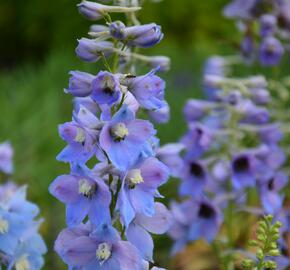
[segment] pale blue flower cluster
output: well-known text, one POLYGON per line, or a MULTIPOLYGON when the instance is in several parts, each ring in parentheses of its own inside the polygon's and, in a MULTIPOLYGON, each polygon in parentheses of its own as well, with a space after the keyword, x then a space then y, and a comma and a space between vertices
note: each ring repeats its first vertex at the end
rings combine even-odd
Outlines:
MULTIPOLYGON (((37 206, 26 199, 26 187, 18 187, 11 182, 7 182, 7 183, 0 185, 0 268, 2 266, 9 270, 11 269, 20 270, 36 270, 41 269, 44 264, 43 254, 46 254, 46 247, 44 242, 38 231, 42 220, 38 220, 36 219, 39 213, 39 210, 37 206)), ((13 151, 9 143, 2 143, 0 146, 0 173, 6 180, 10 178, 10 175, 13 171, 12 159, 13 151)))

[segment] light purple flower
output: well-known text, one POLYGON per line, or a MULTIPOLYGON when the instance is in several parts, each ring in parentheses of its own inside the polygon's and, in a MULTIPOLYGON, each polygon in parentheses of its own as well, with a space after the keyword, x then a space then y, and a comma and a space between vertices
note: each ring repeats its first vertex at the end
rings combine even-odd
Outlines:
POLYGON ((127 44, 129 46, 135 46, 145 48, 151 47, 155 45, 161 41, 163 37, 163 34, 161 30, 161 29, 162 28, 154 23, 143 25, 138 25, 127 27, 126 28, 123 23, 114 23, 110 25, 111 34, 116 38, 121 40, 127 44))
POLYGON ((276 30, 277 24, 277 19, 274 15, 270 14, 264 14, 260 19, 260 34, 262 37, 269 36, 273 35, 276 30))
POLYGON ((253 155, 249 153, 242 153, 235 156, 232 161, 232 180, 234 188, 239 189, 247 187, 253 187, 255 184, 255 175, 257 168, 257 161, 253 155))
POLYGON ((171 222, 171 214, 163 204, 159 203, 155 203, 155 213, 152 217, 144 216, 146 215, 137 214, 135 218, 126 230, 126 234, 127 240, 133 244, 139 251, 143 259, 147 261, 153 262, 153 240, 149 232, 155 234, 163 234, 169 229, 171 222))
POLYGON ((252 61, 254 57, 255 49, 255 45, 253 37, 246 34, 242 41, 240 47, 241 53, 244 58, 248 61, 252 61))
POLYGON ((69 93, 76 97, 84 97, 89 96, 92 90, 91 86, 92 82, 95 77, 95 76, 85 72, 76 71, 72 71, 69 73, 71 76, 69 82, 69 87, 66 89, 65 90, 66 93, 69 93))
POLYGON ((168 179, 169 175, 169 171, 167 167, 161 162, 155 158, 151 157, 147 159, 139 166, 129 170, 126 174, 123 180, 117 203, 117 209, 119 209, 122 220, 126 228, 134 218, 137 212, 147 216, 153 216, 155 212, 154 203, 154 197, 158 195, 158 187, 165 183, 168 179))
POLYGON ((146 75, 135 77, 129 80, 128 85, 128 89, 134 96, 143 108, 150 110, 155 109, 160 109, 166 105, 164 100, 165 82, 159 77, 155 75, 156 70, 153 70, 146 75))
POLYGON ((212 56, 207 59, 205 64, 204 66, 203 73, 206 74, 216 75, 220 76, 224 76, 226 72, 226 68, 227 62, 224 57, 218 56, 212 56))
POLYGON ((63 175, 56 178, 49 188, 51 194, 61 201, 61 202, 66 204, 66 217, 68 226, 72 227, 80 224, 86 217, 88 214, 90 221, 97 226, 103 222, 110 222, 110 216, 109 207, 111 200, 111 194, 106 184, 101 179, 92 179, 88 177, 71 175, 63 175))
POLYGON ((6 174, 11 174, 13 171, 13 160, 12 162, 13 154, 13 150, 10 144, 11 143, 6 142, 0 144, 0 173, 1 171, 4 172, 6 174))
POLYGON ((194 197, 202 195, 207 184, 209 180, 209 178, 207 170, 205 166, 200 162, 196 160, 185 160, 184 167, 182 171, 182 183, 181 181, 179 192, 181 196, 190 196, 194 197))
POLYGON ((152 125, 149 121, 143 120, 135 119, 135 114, 125 105, 115 114, 111 121, 105 124, 100 134, 100 145, 103 150, 107 153, 109 158, 114 166, 123 171, 133 166, 138 159, 140 154, 145 146, 146 141, 150 139, 156 132, 152 125))
POLYGON ((185 118, 188 122, 200 120, 208 114, 212 108, 213 109, 215 106, 215 104, 207 101, 202 100, 190 99, 189 99, 184 107, 184 110, 183 110, 185 118))
POLYGON ((199 158, 203 153, 209 149, 212 144, 214 136, 212 130, 208 128, 204 125, 198 122, 191 122, 193 123, 189 123, 189 130, 181 140, 181 144, 182 143, 186 146, 188 150, 186 156, 188 156, 191 158, 199 158))
POLYGON ((100 71, 92 82, 92 92, 91 96, 94 101, 99 104, 106 104, 111 105, 119 100, 121 93, 121 88, 118 78, 114 75, 106 71, 100 71))
POLYGON ((259 129, 258 133, 261 139, 261 141, 267 144, 276 144, 283 139, 283 134, 279 124, 269 124, 271 125, 261 126, 259 129))
POLYGON ((277 172, 277 173, 266 181, 263 181, 260 185, 260 196, 262 205, 267 214, 271 214, 273 215, 277 213, 281 209, 283 202, 284 197, 283 195, 279 193, 287 184, 289 180, 287 176, 283 173, 281 172, 277 172))
POLYGON ((283 46, 279 40, 273 37, 265 37, 260 46, 260 51, 259 56, 261 64, 267 66, 271 66, 279 64, 280 61, 283 54, 284 54, 284 50, 283 46))
POLYGON ((195 202, 194 206, 196 206, 191 210, 195 213, 190 227, 188 236, 191 241, 197 240, 202 238, 211 243, 215 238, 220 228, 222 221, 222 215, 220 211, 216 205, 212 202, 207 199, 202 199, 195 202))
POLYGON ((254 8, 257 2, 257 0, 232 0, 224 9, 224 15, 227 17, 231 18, 250 19, 252 16, 252 11, 254 8))
POLYGON ((74 111, 78 114, 82 106, 83 107, 84 107, 93 114, 96 115, 100 112, 100 107, 90 98, 92 97, 76 97, 74 100, 74 111))
POLYGON ((94 2, 88 1, 82 1, 78 6, 79 12, 87 18, 87 19, 92 20, 98 20, 103 18, 107 13, 114 12, 120 13, 133 12, 137 11, 141 8, 137 7, 131 7, 111 6, 105 5, 94 2))
POLYGON ((102 52, 106 56, 110 55, 112 51, 113 45, 113 43, 108 41, 97 41, 92 39, 82 38, 78 41, 78 45, 76 49, 76 53, 81 60, 88 62, 95 62, 99 60, 101 56, 102 52))
POLYGON ((150 119, 151 120, 156 123, 161 124, 167 123, 170 119, 170 108, 167 102, 165 100, 164 105, 164 106, 158 109, 148 111, 148 115, 150 119))
POLYGON ((183 166, 183 160, 180 155, 180 152, 185 149, 185 145, 178 143, 170 143, 172 144, 167 144, 157 149, 156 156, 159 160, 165 164, 170 170, 171 175, 176 177, 180 176, 183 166))
POLYGON ((64 229, 59 235, 55 244, 55 251, 59 254, 70 269, 76 268, 86 270, 126 270, 130 269, 135 270, 140 270, 142 265, 142 261, 138 251, 132 244, 126 241, 122 241, 117 231, 109 225, 104 224, 99 226, 98 226, 96 230, 92 230, 89 226, 81 225, 72 229, 64 229))

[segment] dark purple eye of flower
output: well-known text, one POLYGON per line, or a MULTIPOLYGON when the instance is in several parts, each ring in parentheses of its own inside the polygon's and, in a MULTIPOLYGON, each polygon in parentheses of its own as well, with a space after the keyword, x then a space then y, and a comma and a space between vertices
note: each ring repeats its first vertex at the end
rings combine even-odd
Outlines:
POLYGON ((268 182, 268 188, 269 190, 273 190, 274 188, 274 178, 271 178, 268 182))
POLYGON ((209 205, 205 203, 202 203, 200 206, 198 214, 199 217, 207 219, 212 218, 215 214, 215 212, 213 208, 209 205))
POLYGON ((204 171, 202 167, 202 166, 197 163, 194 162, 190 164, 190 170, 191 174, 192 174, 197 177, 203 177, 204 175, 204 171))
POLYGON ((107 94, 112 95, 114 94, 114 90, 113 89, 109 87, 105 87, 103 90, 103 92, 107 94))
POLYGON ((126 139, 125 138, 129 135, 129 132, 125 124, 121 122, 116 124, 110 129, 110 133, 113 138, 115 142, 119 142, 126 139))
POLYGON ((197 133, 200 137, 203 133, 203 130, 201 128, 197 127, 196 130, 197 133))
POLYGON ((79 181, 79 194, 81 194, 86 197, 90 199, 91 199, 96 192, 97 188, 96 184, 91 183, 86 179, 84 178, 79 181))
POLYGON ((268 47, 266 49, 265 53, 270 56, 274 54, 275 54, 276 50, 276 46, 272 45, 268 45, 268 47))
POLYGON ((233 167, 236 172, 243 172, 248 170, 249 168, 249 161, 247 157, 243 156, 238 158, 233 162, 233 167))

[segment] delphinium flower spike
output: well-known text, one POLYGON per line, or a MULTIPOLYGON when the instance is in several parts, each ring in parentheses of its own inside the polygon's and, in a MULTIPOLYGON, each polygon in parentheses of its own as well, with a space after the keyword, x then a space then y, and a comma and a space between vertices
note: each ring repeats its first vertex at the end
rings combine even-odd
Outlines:
POLYGON ((280 63, 282 57, 289 49, 290 17, 289 18, 290 5, 288 0, 275 1, 237 0, 232 0, 224 9, 224 15, 229 18, 237 20, 238 28, 242 33, 243 38, 241 42, 240 50, 244 58, 249 62, 257 60, 264 66, 275 66, 280 63))
POLYGON ((140 1, 133 1, 129 4, 125 1, 116 1, 115 6, 105 5, 88 1, 84 1, 78 5, 80 13, 90 20, 104 20, 106 24, 96 24, 91 26, 89 34, 92 38, 83 38, 78 41, 76 53, 81 60, 88 62, 102 61, 104 69, 94 74, 78 71, 70 71, 69 87, 64 91, 75 97, 75 104, 72 121, 59 125, 59 135, 68 144, 57 157, 58 161, 69 162, 71 170, 69 174, 58 176, 50 186, 50 193, 66 205, 66 222, 68 227, 59 234, 55 243, 55 250, 70 269, 93 269, 122 270, 149 269, 153 262, 153 240, 151 234, 163 234, 169 229, 171 214, 162 203, 154 201, 156 197, 162 197, 157 189, 166 182, 169 176, 169 169, 158 157, 156 151, 159 141, 156 136, 156 130, 150 121, 137 118, 140 109, 146 112, 157 122, 165 122, 169 116, 169 108, 164 98, 165 82, 155 73, 169 68, 169 58, 162 56, 146 56, 139 53, 137 49, 151 47, 160 42, 163 37, 162 28, 154 23, 142 25, 138 21, 136 12, 140 9, 140 1), (137 75, 137 65, 140 61, 154 69, 143 75, 137 75), (126 22, 112 20, 111 15, 116 12, 124 14, 126 22))
POLYGON ((288 182, 288 178, 282 168, 285 161, 285 155, 279 144, 283 134, 279 124, 272 121, 271 114, 269 110, 271 97, 267 88, 267 82, 263 76, 255 76, 244 78, 235 78, 229 77, 229 68, 232 62, 216 57, 208 60, 205 68, 204 85, 207 100, 198 100, 190 99, 185 105, 184 114, 188 124, 188 131, 182 138, 180 142, 185 150, 182 156, 183 165, 179 165, 177 175, 181 180, 178 194, 185 199, 182 203, 173 202, 171 208, 174 221, 169 233, 175 242, 171 252, 174 254, 184 249, 187 244, 199 239, 203 239, 214 246, 221 245, 222 254, 216 254, 229 268, 233 266, 234 261, 233 252, 237 246, 238 231, 234 229, 240 213, 251 211, 253 202, 250 194, 254 191, 258 192, 259 203, 258 214, 271 214, 276 217, 279 213, 284 200, 284 188, 288 182), (225 230, 220 233, 220 228, 225 226, 225 230))
POLYGON ((26 186, 21 187, 17 187, 14 183, 10 182, 10 178, 13 171, 13 164, 12 160, 13 152, 11 145, 8 142, 0 144, 0 173, 1 177, 0 194, 0 268, 22 270, 37 270, 42 268, 44 263, 43 254, 46 254, 46 247, 44 242, 38 231, 42 220, 35 220, 39 213, 39 210, 37 206, 26 199, 26 186))

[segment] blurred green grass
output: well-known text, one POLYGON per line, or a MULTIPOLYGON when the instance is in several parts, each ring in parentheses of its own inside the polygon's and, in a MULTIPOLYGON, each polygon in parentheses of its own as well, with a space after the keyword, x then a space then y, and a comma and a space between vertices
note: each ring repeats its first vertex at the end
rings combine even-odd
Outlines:
MULTIPOLYGON (((10 140, 15 150, 15 172, 13 179, 19 184, 29 183, 29 199, 37 203, 41 209, 41 215, 46 219, 41 229, 50 250, 46 257, 46 265, 44 269, 65 269, 64 263, 62 264, 53 250, 53 242, 58 232, 65 226, 64 222, 65 216, 64 207, 48 193, 48 187, 51 181, 58 175, 69 172, 69 165, 55 161, 56 156, 65 144, 58 136, 57 125, 71 119, 72 103, 71 97, 63 92, 63 88, 67 86, 68 78, 68 72, 75 69, 97 73, 100 66, 93 64, 85 64, 75 57, 72 49, 56 51, 48 56, 46 60, 36 65, 25 65, 10 73, 0 73, 0 86, 1 128, 0 141, 10 140)), ((200 83, 202 64, 206 56, 215 52, 217 48, 211 45, 203 44, 194 45, 190 50, 185 50, 172 42, 171 45, 160 45, 149 53, 158 52, 172 57, 173 67, 171 71, 161 75, 167 82, 166 96, 171 108, 171 120, 169 124, 158 126, 158 135, 163 143, 176 141, 186 129, 182 114, 182 106, 187 98, 201 96, 200 83)), ((159 236, 156 242, 156 262, 168 264, 168 239, 159 236)), ((175 194, 174 181, 162 188, 162 193, 169 198, 173 198, 175 194)))

